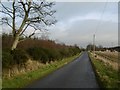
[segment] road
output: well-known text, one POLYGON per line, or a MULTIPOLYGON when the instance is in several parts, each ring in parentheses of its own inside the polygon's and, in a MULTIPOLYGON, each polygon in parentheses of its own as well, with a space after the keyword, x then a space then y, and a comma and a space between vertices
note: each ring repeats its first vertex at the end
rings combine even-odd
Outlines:
POLYGON ((32 83, 26 87, 29 88, 99 88, 99 86, 96 80, 95 75, 90 62, 87 52, 83 52, 83 54, 78 58, 72 62, 66 65, 52 73, 45 77, 40 80, 35 81, 37 82, 32 83))

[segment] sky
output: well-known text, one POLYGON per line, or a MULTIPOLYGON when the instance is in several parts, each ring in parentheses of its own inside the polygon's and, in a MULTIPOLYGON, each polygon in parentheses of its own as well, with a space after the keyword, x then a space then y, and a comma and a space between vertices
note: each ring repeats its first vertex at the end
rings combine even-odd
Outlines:
POLYGON ((62 42, 69 45, 73 45, 76 44, 81 47, 86 47, 88 44, 93 43, 93 35, 95 34, 96 37, 95 40, 96 45, 109 46, 117 46, 118 44, 118 3, 116 2, 78 2, 56 2, 56 4, 54 7, 54 8, 57 12, 56 11, 55 16, 58 21, 57 23, 49 28, 49 38, 57 41, 62 42))
MULTIPOLYGON (((109 0, 105 0, 108 2, 92 2, 92 0, 88 2, 89 1, 85 0, 86 2, 73 2, 73 0, 69 2, 67 1, 62 2, 58 0, 53 8, 53 9, 57 11, 54 16, 56 17, 57 22, 56 24, 49 27, 47 27, 49 31, 49 39, 55 40, 57 42, 64 43, 68 45, 72 45, 76 44, 80 47, 85 47, 89 44, 92 44, 93 42, 93 36, 95 33, 95 44, 97 45, 101 45, 106 47, 111 46, 117 46, 118 44, 118 2, 112 2, 109 0)), ((4 26, 4 31, 6 32, 9 30, 5 27, 4 26)))

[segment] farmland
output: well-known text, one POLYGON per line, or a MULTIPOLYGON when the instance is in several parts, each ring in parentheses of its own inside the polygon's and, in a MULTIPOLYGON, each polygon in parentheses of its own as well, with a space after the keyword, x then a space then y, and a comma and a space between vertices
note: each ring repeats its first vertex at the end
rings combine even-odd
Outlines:
POLYGON ((100 52, 102 51, 97 51, 95 52, 97 57, 95 57, 101 60, 106 64, 109 64, 113 69, 118 70, 118 52, 117 51, 113 52, 108 51, 100 52))
POLYGON ((112 61, 117 62, 118 62, 118 52, 116 51, 112 52, 108 51, 102 51, 104 52, 100 51, 96 51, 95 53, 100 56, 112 61))
POLYGON ((102 88, 118 88, 118 86, 120 82, 118 76, 118 68, 119 70, 118 63, 118 52, 114 52, 104 51, 105 52, 100 51, 96 51, 95 53, 95 57, 93 57, 93 53, 89 53, 89 55, 91 59, 93 66, 96 72, 97 77, 102 88))

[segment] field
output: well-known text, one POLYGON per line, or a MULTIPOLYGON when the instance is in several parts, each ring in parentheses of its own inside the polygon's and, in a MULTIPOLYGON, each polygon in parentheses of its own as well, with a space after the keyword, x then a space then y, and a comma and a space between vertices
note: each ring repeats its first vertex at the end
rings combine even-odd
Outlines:
MULTIPOLYGON (((118 69, 116 69, 111 65, 113 64, 109 64, 112 63, 114 64, 118 62, 116 61, 117 55, 117 53, 109 52, 110 53, 106 52, 96 52, 96 57, 93 57, 93 53, 89 53, 89 55, 91 59, 94 69, 95 69, 98 80, 102 88, 118 88, 118 87, 120 83, 118 75, 118 69), (108 62, 110 61, 110 63, 108 62), (108 59, 109 58, 111 59, 108 59)), ((117 65, 116 67, 118 67, 117 65)))
POLYGON ((118 52, 116 50, 115 52, 105 51, 101 52, 103 51, 96 51, 95 53, 98 55, 103 57, 109 60, 116 62, 118 62, 118 52))
POLYGON ((101 52, 103 51, 96 51, 95 54, 96 54, 96 58, 101 60, 105 63, 110 65, 110 67, 111 65, 113 69, 118 70, 119 69, 118 62, 118 52, 113 52, 107 51, 101 52))

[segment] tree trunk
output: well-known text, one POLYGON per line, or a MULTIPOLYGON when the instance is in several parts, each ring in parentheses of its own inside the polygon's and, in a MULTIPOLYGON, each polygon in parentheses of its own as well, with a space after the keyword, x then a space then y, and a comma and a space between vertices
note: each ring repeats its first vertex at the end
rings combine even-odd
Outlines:
POLYGON ((12 46, 11 49, 13 52, 14 48, 15 50, 19 42, 19 35, 16 35, 12 46))

